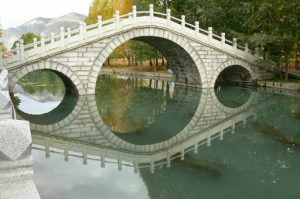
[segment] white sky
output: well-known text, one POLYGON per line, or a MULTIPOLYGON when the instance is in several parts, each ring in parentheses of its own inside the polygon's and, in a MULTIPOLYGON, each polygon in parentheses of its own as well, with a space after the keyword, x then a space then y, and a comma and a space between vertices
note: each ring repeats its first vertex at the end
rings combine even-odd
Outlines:
POLYGON ((89 7, 93 0, 0 0, 0 23, 3 28, 15 27, 34 18, 39 17, 50 17, 48 18, 58 17, 67 14, 71 12, 75 12, 86 15, 88 14, 89 7))

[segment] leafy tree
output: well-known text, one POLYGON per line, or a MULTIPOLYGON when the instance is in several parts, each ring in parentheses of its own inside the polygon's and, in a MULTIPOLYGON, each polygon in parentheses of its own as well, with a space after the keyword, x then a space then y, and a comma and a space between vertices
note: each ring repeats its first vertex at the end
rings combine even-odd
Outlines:
POLYGON ((116 10, 119 10, 121 15, 129 13, 131 10, 132 4, 132 0, 94 0, 92 4, 89 9, 89 13, 87 18, 86 19, 86 23, 89 24, 93 24, 97 23, 97 18, 98 16, 102 16, 103 20, 109 19, 112 18, 116 10))
MULTIPOLYGON (((22 39, 24 41, 24 45, 26 45, 32 43, 33 43, 35 37, 36 38, 38 39, 36 40, 40 40, 40 36, 38 35, 33 34, 35 33, 29 32, 24 34, 23 34, 20 39, 22 39)), ((12 49, 15 49, 16 48, 16 44, 20 42, 18 40, 14 42, 12 49)))
MULTIPOLYGON (((3 42, 0 42, 0 51, 5 52, 7 50, 3 42)), ((2 27, 0 23, 0 37, 2 37, 3 33, 2 27)))

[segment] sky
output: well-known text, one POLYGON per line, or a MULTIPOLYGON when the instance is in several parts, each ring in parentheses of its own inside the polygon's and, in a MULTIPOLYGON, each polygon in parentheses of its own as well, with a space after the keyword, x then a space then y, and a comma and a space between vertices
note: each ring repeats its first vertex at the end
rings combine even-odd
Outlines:
POLYGON ((39 17, 47 17, 52 18, 61 16, 67 14, 71 12, 76 12, 84 15, 88 14, 89 7, 93 0, 0 0, 0 23, 4 29, 11 27, 15 27, 24 23, 34 18, 39 17))

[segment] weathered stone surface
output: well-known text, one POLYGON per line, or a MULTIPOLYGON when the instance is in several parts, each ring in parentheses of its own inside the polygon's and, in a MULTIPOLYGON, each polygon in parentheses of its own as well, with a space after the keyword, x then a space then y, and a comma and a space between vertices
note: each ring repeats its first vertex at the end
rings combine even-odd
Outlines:
POLYGON ((5 120, 7 121, 0 121, 0 152, 2 156, 8 158, 9 160, 16 161, 26 150, 31 144, 32 143, 30 129, 29 122, 25 121, 9 120, 5 120))
POLYGON ((23 180, 16 182, 1 184, 0 185, 0 198, 3 199, 40 199, 40 197, 36 187, 33 181, 34 180, 30 180, 22 181, 23 180))
POLYGON ((10 102, 10 100, 9 93, 6 91, 0 91, 0 111, 8 106, 9 106, 10 102))

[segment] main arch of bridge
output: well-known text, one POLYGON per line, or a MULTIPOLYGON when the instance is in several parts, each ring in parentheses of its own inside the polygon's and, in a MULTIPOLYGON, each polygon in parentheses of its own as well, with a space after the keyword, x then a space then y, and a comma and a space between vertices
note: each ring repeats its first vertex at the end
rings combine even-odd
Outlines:
POLYGON ((68 79, 76 86, 79 95, 91 94, 95 94, 97 80, 102 66, 111 53, 119 46, 125 42, 133 39, 145 42, 157 48, 168 60, 174 71, 174 78, 176 84, 195 87, 208 88, 214 87, 218 75, 225 69, 233 65, 241 66, 247 70, 251 75, 252 79, 258 78, 257 72, 253 65, 234 56, 226 53, 212 46, 209 46, 186 36, 177 31, 168 28, 140 26, 124 31, 120 30, 118 33, 105 38, 97 39, 90 41, 48 57, 41 59, 34 63, 23 66, 13 70, 10 75, 10 89, 12 90, 18 80, 28 73, 35 70, 46 69, 59 72, 64 75, 64 83, 68 79))

